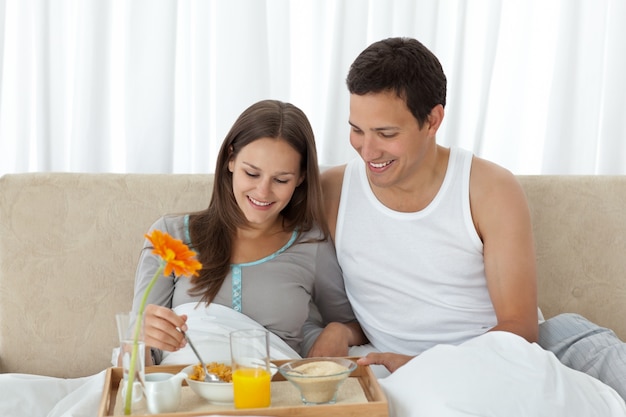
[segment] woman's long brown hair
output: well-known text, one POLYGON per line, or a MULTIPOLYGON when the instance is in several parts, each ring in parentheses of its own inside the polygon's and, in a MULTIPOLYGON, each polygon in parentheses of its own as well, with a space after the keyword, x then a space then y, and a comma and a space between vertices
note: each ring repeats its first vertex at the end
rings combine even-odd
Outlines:
POLYGON ((193 286, 190 291, 190 295, 202 295, 202 301, 210 302, 214 299, 230 269, 233 240, 238 228, 246 227, 248 222, 236 202, 233 192, 232 174, 228 168, 228 163, 249 143, 262 138, 273 138, 288 142, 301 156, 301 172, 305 173, 304 181, 296 188, 290 201, 282 211, 284 229, 291 232, 297 228, 300 232, 309 231, 315 224, 321 229, 325 240, 330 235, 322 207, 322 196, 316 148, 313 131, 306 115, 298 108, 291 104, 273 100, 265 100, 256 103, 245 110, 234 123, 223 142, 217 159, 212 196, 208 209, 190 215, 190 236, 193 249, 198 253, 198 260, 204 265, 199 275, 192 280, 193 286))

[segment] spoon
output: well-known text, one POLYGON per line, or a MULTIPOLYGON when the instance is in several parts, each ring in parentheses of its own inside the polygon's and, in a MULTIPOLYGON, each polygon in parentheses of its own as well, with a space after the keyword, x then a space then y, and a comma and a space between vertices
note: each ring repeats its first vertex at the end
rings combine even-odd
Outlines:
POLYGON ((195 347, 188 336, 184 331, 180 330, 183 335, 196 356, 203 368, 204 373, 205 377, 205 382, 223 382, 219 377, 219 376, 213 373, 209 373, 205 362, 203 361, 195 347))

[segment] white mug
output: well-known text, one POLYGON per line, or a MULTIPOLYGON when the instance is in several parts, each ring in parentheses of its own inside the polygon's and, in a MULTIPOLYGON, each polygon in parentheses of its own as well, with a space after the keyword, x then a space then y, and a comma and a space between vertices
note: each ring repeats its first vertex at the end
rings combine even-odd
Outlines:
POLYGON ((169 413, 177 411, 180 406, 182 382, 187 375, 182 372, 175 374, 161 372, 157 373, 145 373, 144 390, 148 409, 151 414, 169 413))

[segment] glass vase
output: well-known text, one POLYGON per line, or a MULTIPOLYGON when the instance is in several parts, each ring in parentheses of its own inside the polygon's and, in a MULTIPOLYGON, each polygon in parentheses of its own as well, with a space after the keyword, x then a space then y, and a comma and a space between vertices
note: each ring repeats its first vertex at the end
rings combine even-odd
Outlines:
POLYGON ((132 394, 129 402, 134 403, 141 401, 143 397, 143 388, 145 380, 145 345, 142 320, 137 330, 137 315, 134 311, 129 313, 120 313, 116 314, 116 318, 120 348, 120 353, 118 359, 118 365, 122 367, 123 371, 123 379, 120 386, 122 395, 122 401, 126 404, 127 396, 128 383, 131 373, 133 374, 132 394))

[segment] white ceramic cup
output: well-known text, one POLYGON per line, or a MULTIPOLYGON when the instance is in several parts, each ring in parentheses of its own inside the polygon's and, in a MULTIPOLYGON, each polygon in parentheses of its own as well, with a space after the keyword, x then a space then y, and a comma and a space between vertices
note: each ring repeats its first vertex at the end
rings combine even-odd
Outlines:
POLYGON ((154 414, 169 413, 177 411, 180 405, 181 397, 181 386, 186 374, 182 372, 175 374, 161 372, 157 373, 145 373, 144 389, 147 406, 150 413, 154 414))

